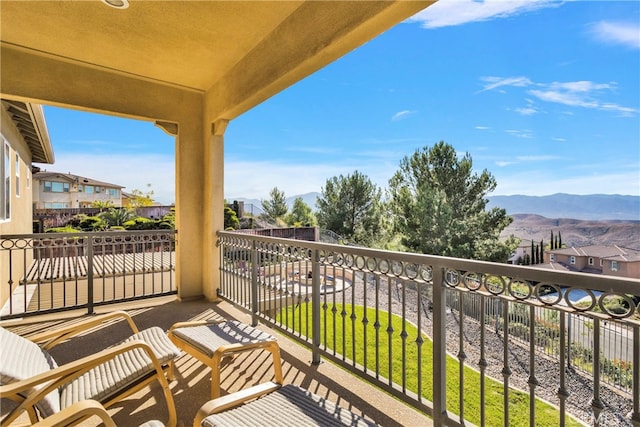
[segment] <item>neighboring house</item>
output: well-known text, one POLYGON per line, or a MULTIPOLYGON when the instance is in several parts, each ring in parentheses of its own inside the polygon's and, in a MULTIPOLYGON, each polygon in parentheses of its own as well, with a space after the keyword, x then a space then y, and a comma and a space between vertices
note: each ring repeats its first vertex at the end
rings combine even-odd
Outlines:
MULTIPOLYGON (((41 106, 13 100, 2 99, 0 111, 1 115, 0 140, 0 177, 1 181, 0 202, 0 235, 23 234, 31 234, 33 225, 32 188, 34 185, 31 171, 33 162, 53 164, 54 156, 41 106)), ((8 274, 11 270, 14 277, 22 277, 24 272, 20 271, 27 262, 10 258, 11 250, 0 251, 0 308, 4 303, 12 290, 19 285, 17 281, 10 283, 8 274)))
POLYGON ((545 263, 550 265, 553 269, 566 269, 572 271, 636 278, 640 278, 640 251, 632 249, 616 246, 594 245, 589 246, 565 248, 545 251, 544 256, 545 263), (559 266, 553 266, 559 264, 559 266))
POLYGON ((103 182, 69 173, 39 171, 33 174, 33 203, 35 209, 59 209, 91 207, 93 202, 110 202, 115 207, 122 207, 122 186, 114 184, 103 182))
POLYGON ((531 261, 531 246, 532 240, 522 239, 518 246, 508 259, 507 263, 517 265, 522 264, 527 256, 531 261))

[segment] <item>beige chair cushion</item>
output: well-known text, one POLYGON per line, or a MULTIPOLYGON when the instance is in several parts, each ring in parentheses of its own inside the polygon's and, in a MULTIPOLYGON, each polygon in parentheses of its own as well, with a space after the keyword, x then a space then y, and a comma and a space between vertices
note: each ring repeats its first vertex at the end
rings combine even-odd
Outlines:
POLYGON ((215 324, 177 328, 173 330, 173 334, 211 358, 216 350, 221 346, 225 346, 231 344, 246 344, 276 340, 274 336, 248 325, 234 320, 215 324))
POLYGON ((366 420, 344 408, 338 406, 331 402, 297 386, 289 384, 258 399, 229 410, 209 416, 202 421, 202 427, 234 427, 242 425, 244 427, 275 426, 289 426, 293 427, 314 426, 328 427, 333 426, 375 426, 376 424, 366 420))
MULTIPOLYGON (((49 353, 41 349, 38 345, 27 339, 5 329, 0 327, 0 384, 5 385, 21 380, 25 380, 41 373, 46 372, 57 367, 56 363, 49 353)), ((42 400, 37 405, 39 410, 46 413, 54 413, 60 411, 60 399, 58 391, 55 390, 50 393, 42 400)))
MULTIPOLYGON (((152 361, 141 348, 119 355, 96 367, 61 388, 60 403, 61 408, 67 407, 78 401, 89 399, 102 401, 111 396, 118 393, 154 370, 152 361)), ((164 331, 158 327, 153 327, 136 333, 122 342, 129 342, 135 340, 142 340, 151 346, 161 365, 165 365, 180 355, 180 351, 169 339, 164 331)))

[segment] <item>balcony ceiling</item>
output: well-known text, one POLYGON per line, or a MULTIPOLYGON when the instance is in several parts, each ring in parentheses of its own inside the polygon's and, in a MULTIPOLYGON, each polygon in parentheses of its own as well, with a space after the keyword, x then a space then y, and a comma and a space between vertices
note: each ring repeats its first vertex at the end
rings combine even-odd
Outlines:
MULTIPOLYGON (((79 69, 91 69, 183 90, 214 94, 225 102, 217 106, 219 114, 231 119, 306 76, 319 69, 432 3, 432 1, 352 1, 152 1, 130 0, 127 9, 116 9, 99 0, 73 1, 21 1, 4 0, 0 3, 2 55, 2 95, 29 98, 33 84, 17 82, 15 59, 40 57, 58 64, 70 64, 79 69), (16 93, 5 93, 5 88, 16 93)), ((34 98, 44 98, 47 91, 37 90, 32 92, 34 98)), ((91 104, 91 100, 73 99, 76 104, 91 104)), ((44 74, 54 66, 39 71, 44 74)), ((58 84, 72 85, 68 80, 58 84)))

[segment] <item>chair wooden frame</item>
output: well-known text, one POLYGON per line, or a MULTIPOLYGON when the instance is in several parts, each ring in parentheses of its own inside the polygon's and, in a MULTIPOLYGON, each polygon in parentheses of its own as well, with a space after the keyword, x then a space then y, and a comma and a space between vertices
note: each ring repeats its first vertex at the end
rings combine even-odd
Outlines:
MULTIPOLYGON (((169 416, 167 426, 175 426, 177 422, 177 415, 174 401, 167 378, 173 380, 173 361, 169 362, 166 366, 162 366, 155 355, 153 350, 146 342, 139 340, 133 340, 109 348, 26 379, 0 386, 0 396, 14 401, 19 404, 8 414, 3 417, 2 425, 8 425, 18 418, 23 411, 28 412, 31 423, 36 423, 39 419, 35 406, 42 398, 54 390, 93 369, 118 355, 137 349, 144 351, 152 362, 154 369, 126 389, 117 391, 100 402, 106 408, 123 399, 135 393, 156 380, 160 383, 167 405, 169 416)), ((119 311, 82 320, 72 325, 55 330, 46 331, 33 336, 29 339, 39 345, 44 350, 50 349, 61 342, 106 322, 121 319, 126 320, 134 333, 139 333, 138 329, 128 313, 119 311)))
POLYGON ((86 400, 77 402, 61 411, 48 417, 47 418, 32 425, 32 427, 65 427, 75 425, 94 416, 100 418, 105 427, 117 427, 114 421, 102 404, 94 400, 86 400))
POLYGON ((215 325, 225 322, 227 320, 209 320, 207 321, 200 321, 180 322, 173 325, 168 332, 169 337, 176 346, 200 361, 211 369, 211 398, 214 399, 220 396, 220 369, 222 361, 225 357, 234 356, 240 353, 257 349, 261 349, 271 353, 274 370, 274 381, 279 384, 283 384, 282 362, 281 364, 280 349, 278 343, 274 340, 246 343, 240 342, 221 346, 216 349, 211 357, 178 336, 174 334, 175 330, 180 328, 215 325))

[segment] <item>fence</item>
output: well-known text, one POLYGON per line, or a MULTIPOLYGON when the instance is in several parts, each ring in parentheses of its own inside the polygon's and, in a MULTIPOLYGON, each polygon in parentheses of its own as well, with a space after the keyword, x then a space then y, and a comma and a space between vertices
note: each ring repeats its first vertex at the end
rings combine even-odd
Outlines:
POLYGON ((640 426, 640 314, 636 296, 640 287, 640 280, 422 255, 220 232, 221 274, 220 296, 251 312, 256 322, 260 319, 312 349, 313 362, 329 359, 433 417, 436 425, 461 425, 469 422, 479 425, 578 425, 574 418, 596 425, 640 426), (606 360, 628 358, 631 385, 620 386, 617 393, 611 393, 603 379, 612 376, 606 360), (612 347, 613 355, 604 353, 609 347, 604 322, 624 326, 627 342, 612 347), (577 335, 590 326, 595 333, 580 342, 589 357, 578 359, 577 335), (591 298, 585 305, 576 304, 566 297, 575 290, 585 291, 591 298), (547 417, 551 410, 541 399, 552 403, 558 410, 552 422, 547 417), (580 364, 586 375, 565 369, 580 364), (510 332, 520 330, 517 340, 510 332), (582 317, 581 327, 575 321, 582 317))
POLYGON ((171 230, 147 231, 87 232, 73 233, 53 233, 0 236, 0 254, 3 268, 0 273, 2 310, 0 316, 4 319, 86 307, 91 314, 94 306, 176 293, 174 274, 175 266, 175 232, 171 230))

